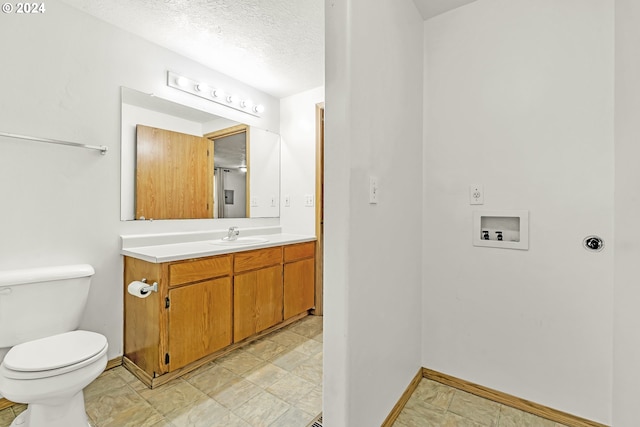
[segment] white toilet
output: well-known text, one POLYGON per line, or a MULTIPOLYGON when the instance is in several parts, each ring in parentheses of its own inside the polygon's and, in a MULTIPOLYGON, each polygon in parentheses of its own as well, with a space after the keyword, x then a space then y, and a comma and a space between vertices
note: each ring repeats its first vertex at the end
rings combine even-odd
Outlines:
POLYGON ((87 331, 77 330, 85 306, 94 269, 88 264, 6 271, 0 271, 0 363, 0 396, 15 402, 28 404, 27 410, 14 420, 10 427, 88 427, 88 422, 84 404, 83 389, 102 373, 107 363, 107 340, 103 335, 87 331))

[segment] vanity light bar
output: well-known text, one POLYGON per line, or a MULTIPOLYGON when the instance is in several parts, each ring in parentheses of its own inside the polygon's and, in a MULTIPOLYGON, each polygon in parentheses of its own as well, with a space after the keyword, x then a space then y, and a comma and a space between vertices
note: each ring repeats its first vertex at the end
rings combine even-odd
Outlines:
POLYGON ((188 78, 169 71, 167 72, 167 85, 171 87, 191 94, 245 113, 258 117, 266 110, 262 104, 255 104, 251 99, 240 99, 237 95, 227 93, 219 87, 212 86, 205 83, 188 78))

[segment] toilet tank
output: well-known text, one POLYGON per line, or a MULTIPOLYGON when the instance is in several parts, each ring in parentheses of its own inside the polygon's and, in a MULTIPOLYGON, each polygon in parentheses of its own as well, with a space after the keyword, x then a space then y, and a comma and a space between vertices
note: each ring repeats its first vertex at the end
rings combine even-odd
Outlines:
POLYGON ((77 329, 87 301, 91 277, 95 272, 92 266, 86 264, 0 271, 0 348, 11 347, 20 343, 77 329))

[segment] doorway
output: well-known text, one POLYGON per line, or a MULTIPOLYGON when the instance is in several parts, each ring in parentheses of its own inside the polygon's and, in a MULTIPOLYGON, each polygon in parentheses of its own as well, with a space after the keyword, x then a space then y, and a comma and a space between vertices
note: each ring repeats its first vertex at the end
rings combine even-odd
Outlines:
POLYGON ((214 174, 213 190, 215 194, 214 201, 214 218, 241 218, 250 217, 250 201, 249 150, 250 143, 249 126, 242 124, 206 134, 205 137, 213 142, 214 174))

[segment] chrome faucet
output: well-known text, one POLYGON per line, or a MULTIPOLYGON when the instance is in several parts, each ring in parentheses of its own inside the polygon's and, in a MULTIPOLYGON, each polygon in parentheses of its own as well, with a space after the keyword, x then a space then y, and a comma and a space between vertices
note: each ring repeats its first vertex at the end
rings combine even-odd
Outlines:
POLYGON ((233 241, 237 240, 238 237, 240 232, 239 229, 239 227, 235 226, 229 227, 228 234, 226 240, 233 241))

